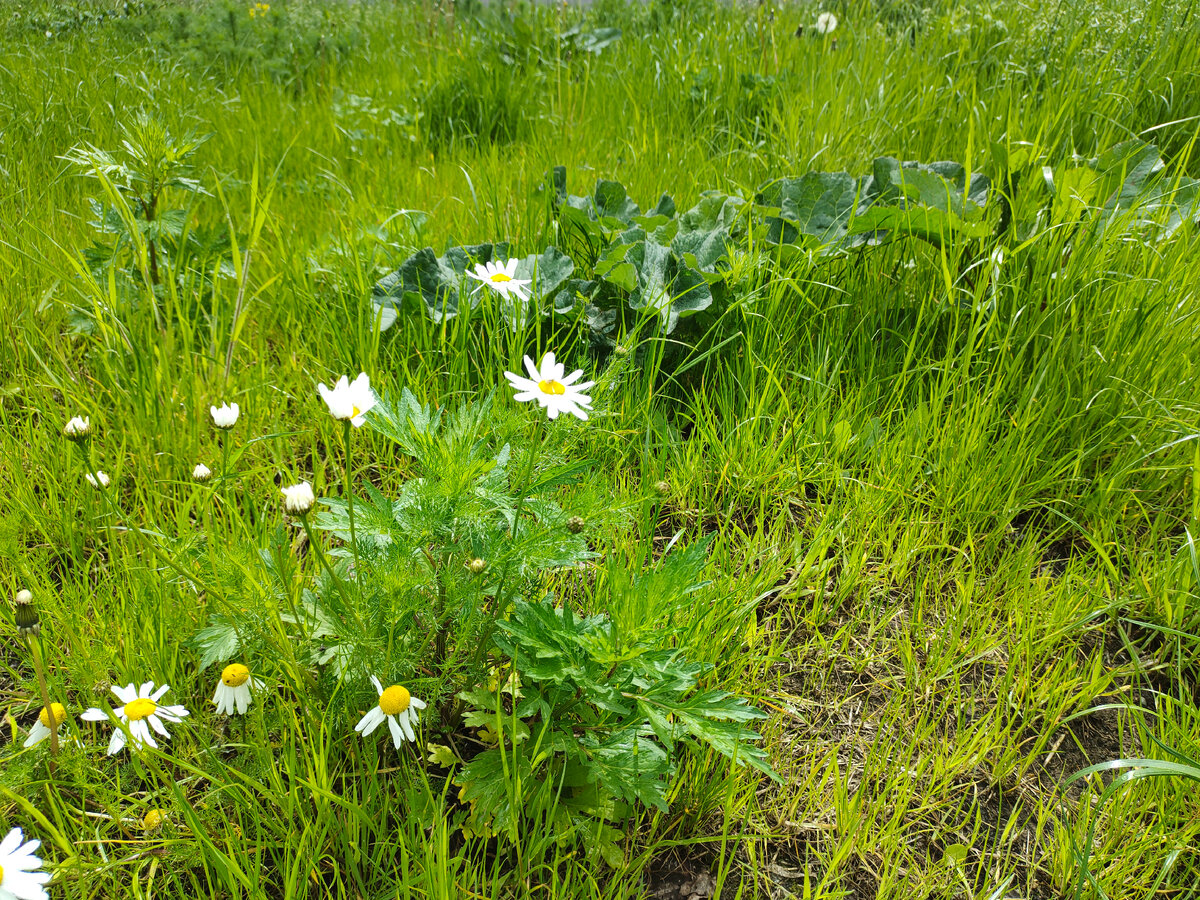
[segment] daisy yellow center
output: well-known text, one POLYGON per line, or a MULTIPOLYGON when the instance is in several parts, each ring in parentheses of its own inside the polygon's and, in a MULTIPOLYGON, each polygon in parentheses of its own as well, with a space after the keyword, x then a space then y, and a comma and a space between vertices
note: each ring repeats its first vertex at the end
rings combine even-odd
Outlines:
POLYGON ((556 380, 548 379, 539 382, 538 387, 544 393, 554 395, 561 395, 565 394, 565 386, 556 380))
POLYGON ((52 703, 49 707, 43 708, 39 716, 39 721, 43 727, 48 728, 56 727, 64 721, 65 717, 65 709, 63 705, 59 703, 52 703))
POLYGON ((361 410, 356 406, 352 404, 352 413, 351 418, 357 418, 361 414, 361 410))
POLYGON ((229 687, 239 687, 246 683, 250 676, 249 670, 245 665, 239 664, 231 664, 223 669, 221 679, 224 684, 229 687))
POLYGON ((143 820, 143 826, 145 831, 153 831, 162 825, 166 818, 166 812, 159 809, 151 809, 146 814, 143 820))
POLYGON ((502 273, 496 273, 489 277, 491 282, 509 282, 513 280, 509 275, 502 273))
POLYGON ((393 716, 405 711, 411 703, 411 694, 404 686, 394 685, 384 690, 379 699, 379 707, 387 716, 393 716))
POLYGON ((157 704, 154 700, 147 698, 139 698, 129 703, 125 707, 125 716, 131 721, 136 721, 144 719, 154 714, 157 708, 157 704))

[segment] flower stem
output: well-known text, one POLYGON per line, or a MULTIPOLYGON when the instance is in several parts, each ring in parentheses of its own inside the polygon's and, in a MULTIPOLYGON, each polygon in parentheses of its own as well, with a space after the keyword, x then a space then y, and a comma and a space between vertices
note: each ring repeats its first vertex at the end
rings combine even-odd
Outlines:
POLYGON ((519 525, 525 501, 525 495, 530 485, 535 459, 545 440, 545 430, 539 427, 537 439, 531 444, 520 484, 521 484, 514 510, 513 522, 510 537, 510 551, 506 556, 490 617, 478 644, 473 662, 477 664, 481 661, 486 653, 500 613, 506 606, 505 590, 513 557, 516 551, 519 525))
MULTIPOLYGON (((30 635, 28 640, 34 667, 36 678, 44 708, 50 721, 50 742, 52 755, 57 755, 59 748, 58 729, 60 724, 55 717, 44 672, 40 642, 40 638, 30 635)), ((50 765, 53 772, 54 764, 52 760, 50 765)))
POLYGON ((352 472, 350 452, 350 436, 352 425, 350 420, 344 421, 343 438, 346 477, 346 495, 349 521, 350 541, 355 570, 355 576, 360 602, 363 594, 362 588, 361 570, 355 529, 352 472))

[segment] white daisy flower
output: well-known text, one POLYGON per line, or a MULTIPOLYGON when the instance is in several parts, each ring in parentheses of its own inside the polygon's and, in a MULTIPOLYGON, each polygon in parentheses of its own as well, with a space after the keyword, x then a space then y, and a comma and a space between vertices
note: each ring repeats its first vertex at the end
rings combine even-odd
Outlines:
POLYGON ((411 695, 407 688, 399 685, 392 685, 385 690, 378 679, 372 675, 370 679, 379 694, 379 703, 365 714, 354 729, 365 737, 371 734, 386 718, 395 748, 399 749, 403 740, 415 741, 414 725, 417 721, 417 711, 426 708, 426 703, 411 695))
POLYGON ((361 373, 353 382, 349 382, 347 376, 342 376, 332 390, 322 383, 318 385, 319 392, 326 403, 332 416, 339 421, 350 420, 355 427, 360 427, 365 421, 364 415, 378 402, 370 387, 369 378, 366 373, 361 373))
POLYGON ((195 481, 201 483, 206 482, 210 479, 212 474, 211 469, 202 463, 198 463, 193 470, 192 476, 195 481))
POLYGON ((227 430, 233 428, 239 418, 240 410, 237 403, 223 405, 219 408, 215 406, 210 407, 211 416, 215 427, 223 430, 227 430))
POLYGON ((284 497, 285 511, 294 515, 306 515, 312 508, 315 502, 315 496, 311 484, 305 480, 297 484, 282 488, 281 492, 284 497))
POLYGON ((477 293, 485 284, 503 296, 514 295, 519 299, 528 301, 529 296, 525 288, 532 282, 528 279, 516 279, 515 276, 518 260, 514 258, 504 263, 497 261, 477 264, 474 271, 466 272, 469 278, 483 283, 475 289, 477 293))
POLYGON ((253 691, 259 690, 264 686, 261 681, 252 677, 249 670, 245 665, 236 663, 226 666, 223 670, 212 701, 216 704, 216 714, 224 715, 244 715, 251 704, 253 691))
POLYGON ((85 473, 85 478, 91 486, 98 489, 108 487, 110 483, 110 477, 104 472, 99 470, 94 473, 85 473))
POLYGON ((0 900, 48 900, 48 895, 42 886, 52 878, 49 873, 38 871, 42 865, 42 860, 34 854, 41 842, 35 839, 22 844, 23 834, 20 828, 12 828, 0 844, 0 900))
POLYGON ((90 436, 92 432, 90 421, 90 417, 81 417, 77 416, 70 419, 64 427, 63 432, 64 436, 72 440, 82 440, 90 436))
MULTIPOLYGON (((116 725, 108 747, 108 755, 116 755, 125 745, 127 740, 125 727, 127 727, 135 750, 146 744, 153 748, 158 746, 151 733, 151 728, 164 737, 170 737, 162 721, 177 722, 190 713, 181 705, 165 706, 157 702, 169 689, 168 684, 155 688, 154 682, 149 681, 137 688, 131 683, 124 687, 113 687, 112 692, 125 704, 112 712, 120 721, 116 725)), ((104 721, 109 719, 109 714, 99 708, 90 708, 80 715, 85 721, 104 721)))
POLYGON ((816 21, 815 30, 822 35, 827 35, 835 31, 838 25, 838 20, 835 14, 828 12, 822 12, 818 17, 816 21))
POLYGON ((504 372, 505 376, 518 391, 513 398, 520 402, 535 400, 548 411, 548 416, 552 421, 562 412, 568 412, 584 421, 588 419, 587 411, 591 406, 591 397, 583 392, 596 383, 591 381, 575 384, 584 372, 580 369, 564 377, 565 366, 555 361, 554 353, 548 352, 542 359, 540 367, 535 367, 530 357, 524 357, 524 363, 531 378, 527 379, 510 372, 504 372))
POLYGON ((52 727, 57 730, 66 719, 65 707, 60 703, 51 703, 50 707, 42 709, 37 722, 33 725, 27 738, 22 745, 26 748, 30 748, 50 736, 52 727))

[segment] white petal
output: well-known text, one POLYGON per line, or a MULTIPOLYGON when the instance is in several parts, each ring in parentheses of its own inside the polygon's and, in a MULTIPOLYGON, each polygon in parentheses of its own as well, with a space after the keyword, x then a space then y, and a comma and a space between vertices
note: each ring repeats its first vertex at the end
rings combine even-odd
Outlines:
POLYGON ((375 688, 379 696, 382 696, 384 689, 381 683, 377 677, 373 675, 370 675, 370 680, 375 688))
POLYGON ((164 684, 155 691, 149 698, 157 702, 169 689, 169 685, 164 684))
POLYGON ((147 720, 154 729, 156 731, 164 737, 170 738, 170 735, 158 716, 152 715, 147 720))
POLYGON ((131 702, 136 699, 138 695, 134 684, 131 683, 123 687, 112 686, 111 691, 121 700, 123 704, 131 702))
POLYGON ((395 748, 399 749, 404 738, 400 726, 397 722, 397 716, 388 716, 387 719, 389 730, 392 736, 395 748))
POLYGON ((415 741, 415 735, 412 724, 413 712, 410 706, 399 718, 399 724, 408 740, 415 741))
POLYGON ((115 728, 106 753, 111 756, 119 753, 126 743, 126 738, 124 732, 119 728, 115 728))
MULTIPOLYGON (((141 685, 138 691, 138 697, 157 699, 151 696, 151 694, 155 686, 153 681, 147 681, 141 685)), ((163 690, 167 689, 165 685, 162 689, 163 690)))
POLYGON ((14 826, 0 843, 0 856, 6 856, 11 853, 21 844, 23 836, 21 829, 14 826))
POLYGON ((531 381, 536 385, 544 378, 538 368, 534 364, 532 360, 529 356, 524 356, 524 362, 526 369, 530 376, 531 381))
POLYGON ((39 720, 32 727, 28 736, 22 746, 28 748, 47 738, 50 734, 50 729, 43 725, 39 720))
POLYGON ((364 737, 369 735, 375 730, 385 717, 381 709, 377 705, 365 714, 356 726, 355 731, 361 733, 364 737))
POLYGON ((237 705, 237 710, 240 715, 245 715, 251 703, 251 695, 248 684, 244 684, 235 690, 235 698, 237 705))
POLYGON ((167 721, 178 721, 182 718, 190 715, 189 711, 182 705, 171 705, 169 706, 159 706, 156 713, 167 721))
MULTIPOLYGON (((46 893, 41 887, 38 878, 34 877, 33 873, 19 872, 6 873, 4 880, 4 885, 0 890, 0 898, 6 893, 18 900, 43 900, 48 897, 46 893)), ((47 881, 50 874, 44 873, 47 881)))
POLYGON ((96 708, 89 708, 80 714, 80 719, 87 721, 105 721, 109 719, 109 714, 103 710, 96 708))
POLYGON ((510 258, 505 265, 503 271, 509 278, 513 278, 515 276, 518 263, 517 258, 510 258))
POLYGON ((412 706, 419 710, 427 708, 426 702, 410 695, 410 701, 412 706))

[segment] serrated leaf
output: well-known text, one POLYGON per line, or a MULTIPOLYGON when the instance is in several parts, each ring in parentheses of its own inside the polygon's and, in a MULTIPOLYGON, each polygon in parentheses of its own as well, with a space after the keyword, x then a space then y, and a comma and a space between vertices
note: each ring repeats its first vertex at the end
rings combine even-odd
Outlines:
MULTIPOLYGON (((467 270, 477 264, 506 259, 508 254, 508 244, 500 243, 449 248, 442 257, 437 257, 431 248, 424 248, 406 259, 396 271, 386 276, 375 284, 372 294, 372 302, 377 307, 390 308, 401 312, 408 308, 421 308, 436 324, 458 315, 463 298, 460 293, 467 270)), ((479 301, 478 290, 467 294, 468 301, 473 308, 479 301)))

